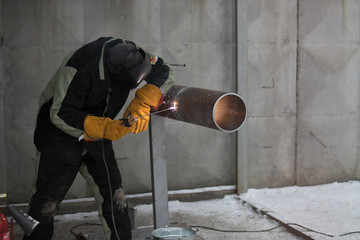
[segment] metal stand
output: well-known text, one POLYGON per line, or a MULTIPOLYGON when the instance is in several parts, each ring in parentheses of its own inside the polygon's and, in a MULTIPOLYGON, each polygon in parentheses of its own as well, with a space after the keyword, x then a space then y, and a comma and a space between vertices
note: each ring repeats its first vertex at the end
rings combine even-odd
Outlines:
MULTIPOLYGON (((166 160, 165 139, 165 123, 164 125, 165 118, 155 115, 151 117, 149 126, 150 148, 151 167, 152 187, 153 211, 153 216, 154 228, 150 227, 144 228, 137 228, 137 224, 136 209, 132 209, 131 215, 133 228, 132 233, 134 240, 152 240, 151 233, 154 229, 170 226, 169 219, 168 197, 167 174, 166 160)), ((205 240, 201 236, 196 236, 195 240, 205 240)))
POLYGON ((168 194, 167 179, 166 157, 165 144, 165 135, 164 118, 159 116, 151 116, 149 131, 150 153, 151 166, 152 188, 153 210, 153 216, 154 228, 138 228, 136 223, 137 219, 136 214, 136 209, 131 209, 130 214, 130 218, 132 222, 132 234, 134 240, 147 239, 151 239, 151 232, 155 229, 164 227, 169 226, 168 194))
POLYGON ((153 209, 154 227, 155 229, 167 226, 169 225, 168 196, 167 177, 166 159, 165 140, 165 133, 164 118, 157 116, 152 116, 150 123, 150 148, 151 164, 152 186, 153 209))

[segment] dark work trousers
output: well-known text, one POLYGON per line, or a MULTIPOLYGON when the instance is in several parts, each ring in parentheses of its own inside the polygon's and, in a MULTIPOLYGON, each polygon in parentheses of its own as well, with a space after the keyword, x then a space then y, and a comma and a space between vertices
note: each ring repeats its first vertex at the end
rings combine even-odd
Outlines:
MULTIPOLYGON (((36 191, 32 197, 30 203, 29 215, 41 223, 39 224, 30 235, 24 235, 24 240, 51 240, 54 230, 54 216, 58 211, 61 203, 74 180, 79 170, 80 166, 65 163, 50 159, 44 155, 41 155, 36 183, 36 191)), ((104 200, 102 204, 103 215, 106 221, 108 226, 111 230, 111 240, 131 240, 131 227, 126 204, 119 205, 119 201, 114 197, 116 190, 121 189, 121 176, 113 153, 112 146, 103 156, 102 151, 104 146, 98 147, 103 142, 97 142, 97 147, 95 147, 82 157, 82 159, 86 165, 89 172, 97 185, 104 200), (102 157, 105 157, 110 178, 111 186, 111 190, 113 198, 111 201, 107 171, 102 157), (116 232, 114 227, 113 218, 116 226, 116 232), (110 206, 113 201, 113 210, 110 206)))

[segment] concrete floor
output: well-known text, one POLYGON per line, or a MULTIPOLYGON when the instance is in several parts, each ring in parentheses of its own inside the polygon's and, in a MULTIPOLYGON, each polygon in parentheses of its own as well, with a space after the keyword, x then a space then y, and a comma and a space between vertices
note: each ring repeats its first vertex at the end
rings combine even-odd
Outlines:
MULTIPOLYGON (((251 189, 246 193, 239 196, 235 194, 229 194, 202 200, 186 201, 177 199, 169 201, 169 213, 171 225, 186 226, 197 229, 196 240, 215 240, 224 239, 228 240, 249 239, 270 240, 277 239, 291 240, 295 239, 328 240, 334 239, 341 240, 351 240, 360 239, 359 222, 360 222, 359 207, 360 181, 350 181, 348 182, 301 187, 297 186, 268 189, 251 189), (203 227, 215 228, 222 230, 231 230, 231 232, 224 232, 211 230, 203 227), (280 223, 287 223, 288 225, 285 229, 280 223)), ((70 232, 72 231, 76 234, 82 233, 89 240, 104 240, 101 236, 102 229, 97 214, 94 210, 93 202, 82 201, 79 205, 71 204, 71 208, 64 203, 62 213, 55 218, 55 231, 54 240, 66 239, 73 240, 78 239, 70 232), (67 215, 64 211, 72 212, 67 215)), ((152 230, 153 220, 153 214, 151 201, 144 202, 144 196, 141 203, 134 204, 135 220, 133 225, 136 229, 133 235, 133 240, 148 240, 152 230)), ((14 240, 21 239, 23 234, 19 226, 15 225, 15 236, 14 240)), ((140 202, 133 197, 130 202, 140 202)), ((186 195, 188 200, 191 195, 186 195)), ((174 195, 168 195, 174 199, 174 195)))
MULTIPOLYGON (((92 218, 86 218, 79 220, 55 222, 55 232, 53 240, 72 240, 81 239, 76 237, 69 231, 71 230, 77 234, 81 233, 89 240, 103 240, 105 239, 101 233, 102 231, 101 226, 99 221, 92 218)), ((197 236, 196 240, 200 240, 204 239, 209 240, 216 240, 223 239, 232 240, 245 239, 284 239, 289 240, 302 239, 291 234, 284 228, 280 228, 271 232, 259 233, 224 233, 203 229, 198 228, 197 236)), ((254 213, 254 216, 244 216, 241 220, 241 222, 249 222, 245 225, 253 227, 257 225, 264 226, 260 223, 268 222, 265 225, 271 224, 271 220, 266 220, 254 213), (259 223, 255 223, 257 220, 259 223)), ((174 218, 190 222, 197 222, 204 219, 189 215, 183 215, 180 213, 173 213, 171 217, 173 221, 174 218)), ((16 224, 14 227, 14 240, 18 240, 22 239, 23 233, 16 224)), ((216 227, 223 224, 216 221, 222 221, 216 217, 213 218, 209 219, 216 227)), ((231 227, 236 227, 239 223, 235 224, 231 227)), ((272 222, 273 226, 277 223, 272 222)), ((146 213, 144 216, 148 217, 146 213)), ((144 240, 148 238, 145 237, 144 240)))
MULTIPOLYGON (((173 224, 192 226, 206 226, 219 229, 256 230, 269 229, 279 225, 276 221, 272 220, 253 209, 247 204, 240 201, 230 204, 215 200, 207 200, 198 202, 187 202, 169 201, 170 222, 173 224)), ((72 231, 77 234, 81 233, 89 240, 100 240, 104 239, 101 234, 102 230, 96 211, 88 213, 81 213, 60 215, 56 217, 54 240, 70 240, 81 239, 76 237, 69 231, 72 231)), ((249 239, 280 239, 293 240, 302 238, 294 235, 284 228, 280 227, 274 230, 260 233, 227 233, 210 230, 199 227, 195 227, 198 231, 196 236, 196 240, 215 240, 224 239, 228 240, 249 239)), ((153 225, 152 205, 140 205, 136 207, 138 229, 148 229, 153 225)), ((22 232, 19 226, 15 225, 14 230, 14 240, 22 239, 22 232)), ((143 239, 143 240, 152 238, 141 237, 143 238, 134 238, 134 240, 143 239)))

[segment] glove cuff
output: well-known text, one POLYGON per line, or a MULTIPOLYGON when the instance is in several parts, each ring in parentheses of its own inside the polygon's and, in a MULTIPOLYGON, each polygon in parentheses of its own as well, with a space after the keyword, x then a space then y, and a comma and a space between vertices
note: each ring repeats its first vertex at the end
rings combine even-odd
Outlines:
POLYGON ((163 95, 161 92, 161 96, 159 100, 157 105, 154 107, 151 108, 155 111, 157 111, 160 106, 162 105, 163 101, 163 95))
POLYGON ((89 115, 85 117, 84 124, 84 137, 85 141, 97 141, 103 139, 107 125, 110 120, 111 119, 106 118, 89 115))

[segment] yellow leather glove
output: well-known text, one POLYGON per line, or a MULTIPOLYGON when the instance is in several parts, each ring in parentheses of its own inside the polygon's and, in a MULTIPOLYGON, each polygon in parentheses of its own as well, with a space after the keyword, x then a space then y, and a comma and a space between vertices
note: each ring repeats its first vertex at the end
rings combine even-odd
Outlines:
POLYGON ((149 122, 150 116, 140 117, 150 113, 151 108, 157 109, 162 103, 163 97, 161 90, 153 84, 146 84, 141 88, 136 91, 135 98, 131 102, 127 108, 124 113, 123 118, 130 116, 129 121, 135 125, 135 129, 134 133, 136 134, 146 130, 149 122), (134 119, 134 121, 131 120, 134 119))
POLYGON ((121 120, 113 120, 109 118, 98 117, 94 116, 87 116, 84 121, 84 137, 85 141, 93 141, 100 140, 105 138, 111 140, 117 140, 122 137, 129 133, 134 132, 135 126, 127 127, 123 125, 121 120))

